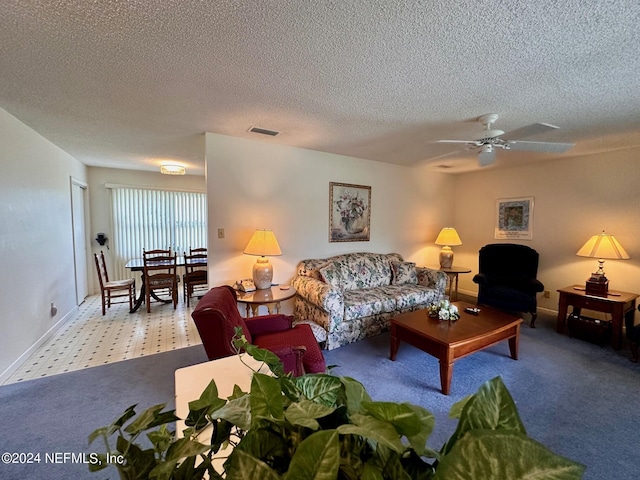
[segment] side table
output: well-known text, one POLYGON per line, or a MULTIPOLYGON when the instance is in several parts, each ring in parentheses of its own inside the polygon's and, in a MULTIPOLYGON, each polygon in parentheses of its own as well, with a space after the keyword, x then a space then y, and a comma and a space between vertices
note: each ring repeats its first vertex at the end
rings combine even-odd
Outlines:
POLYGON ((260 305, 264 305, 267 307, 269 314, 280 313, 280 302, 287 300, 294 297, 296 293, 295 288, 291 287, 284 289, 276 286, 268 289, 258 289, 252 292, 237 292, 237 302, 246 305, 246 317, 256 316, 260 305))
POLYGON ((450 301, 457 301, 458 289, 458 274, 470 273, 471 269, 464 267, 453 266, 448 268, 442 268, 439 266, 427 266, 427 268, 434 270, 438 270, 443 272, 447 274, 449 286, 448 293, 450 301), (455 283, 455 291, 453 289, 455 283), (452 292, 455 294, 452 296, 452 292))
POLYGON ((582 308, 604 313, 611 314, 612 330, 611 344, 613 348, 620 349, 622 345, 622 329, 625 318, 629 318, 632 324, 636 304, 636 300, 640 295, 638 294, 611 290, 606 297, 600 297, 586 294, 583 285, 574 285, 557 290, 559 293, 559 301, 557 323, 556 329, 558 333, 563 333, 565 328, 568 306, 572 305, 574 314, 579 315, 582 308))

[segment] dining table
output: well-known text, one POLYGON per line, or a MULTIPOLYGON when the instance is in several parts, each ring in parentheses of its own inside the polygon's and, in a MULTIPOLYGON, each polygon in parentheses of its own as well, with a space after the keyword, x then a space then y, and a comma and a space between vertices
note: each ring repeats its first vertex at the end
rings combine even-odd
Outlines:
MULTIPOLYGON (((144 273, 141 276, 141 286, 139 295, 129 313, 135 313, 145 301, 145 291, 146 287, 144 273)), ((144 272, 144 258, 135 258, 128 261, 124 267, 128 269, 132 272, 144 272)), ((185 267, 185 260, 184 256, 176 256, 176 267, 185 267)), ((194 259, 190 264, 195 264, 199 266, 207 266, 207 260, 200 258, 198 259, 194 259)), ((171 302, 171 298, 166 300, 158 297, 154 292, 151 292, 151 296, 156 300, 162 302, 167 303, 171 302)))

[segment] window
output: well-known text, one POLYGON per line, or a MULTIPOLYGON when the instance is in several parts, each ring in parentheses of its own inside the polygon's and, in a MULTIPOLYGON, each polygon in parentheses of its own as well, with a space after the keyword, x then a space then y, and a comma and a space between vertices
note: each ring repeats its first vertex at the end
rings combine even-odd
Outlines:
POLYGON ((206 194, 202 193, 179 191, 167 191, 124 187, 111 189, 112 195, 113 247, 114 265, 114 279, 130 278, 131 273, 123 267, 131 259, 141 257, 143 250, 162 249, 170 248, 179 255, 191 248, 207 247, 206 194))

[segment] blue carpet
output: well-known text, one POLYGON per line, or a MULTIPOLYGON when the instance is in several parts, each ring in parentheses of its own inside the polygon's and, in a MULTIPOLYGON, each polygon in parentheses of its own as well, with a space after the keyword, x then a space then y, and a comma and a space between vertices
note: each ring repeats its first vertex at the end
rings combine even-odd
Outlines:
MULTIPOLYGON (((640 412, 638 408, 640 392, 640 365, 629 362, 629 350, 616 351, 557 334, 554 330, 554 320, 540 315, 536 330, 523 325, 520 346, 520 360, 511 360, 506 341, 455 362, 450 396, 440 394, 439 367, 437 360, 407 344, 401 344, 395 363, 389 360, 389 334, 384 334, 325 353, 328 364, 340 365, 333 371, 337 375, 351 376, 362 382, 375 400, 405 401, 423 406, 436 416, 436 426, 428 445, 437 450, 454 431, 456 422, 447 417, 452 404, 473 392, 486 381, 500 374, 513 396, 529 434, 556 452, 586 465, 585 480, 636 480, 640 471, 640 412)), ((87 445, 87 437, 95 428, 109 424, 128 406, 139 403, 139 411, 157 403, 167 403, 169 408, 174 407, 174 373, 176 369, 206 361, 204 348, 197 346, 20 383, 0 387, 0 452, 40 453, 43 460, 37 465, 0 464, 0 479, 118 479, 114 468, 90 475, 86 465, 73 463, 44 463, 44 453, 84 453, 94 450, 87 445)))
POLYGON ((439 364, 436 359, 409 345, 401 343, 395 363, 389 360, 389 333, 326 352, 327 364, 338 365, 333 374, 353 377, 362 382, 375 400, 413 403, 425 407, 436 416, 436 425, 428 445, 438 450, 454 431, 457 422, 448 418, 449 409, 454 403, 475 392, 482 383, 500 375, 514 398, 529 435, 557 453, 584 464, 587 468, 584 479, 636 480, 640 475, 640 364, 630 363, 628 349, 617 351, 555 333, 555 319, 540 316, 535 330, 522 325, 518 362, 511 359, 506 341, 457 361, 454 365, 450 396, 440 394, 439 364))

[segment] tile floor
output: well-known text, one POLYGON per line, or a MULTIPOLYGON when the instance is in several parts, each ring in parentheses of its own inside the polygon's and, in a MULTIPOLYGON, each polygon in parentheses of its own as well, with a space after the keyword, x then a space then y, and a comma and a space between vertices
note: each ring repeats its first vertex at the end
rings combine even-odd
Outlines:
POLYGON ((15 372, 3 384, 8 384, 105 364, 190 346, 202 344, 190 313, 197 303, 197 299, 193 297, 189 308, 180 298, 176 310, 169 304, 152 303, 150 315, 143 304, 136 313, 130 314, 128 304, 114 304, 102 317, 100 295, 87 297, 74 318, 70 319, 15 372))

